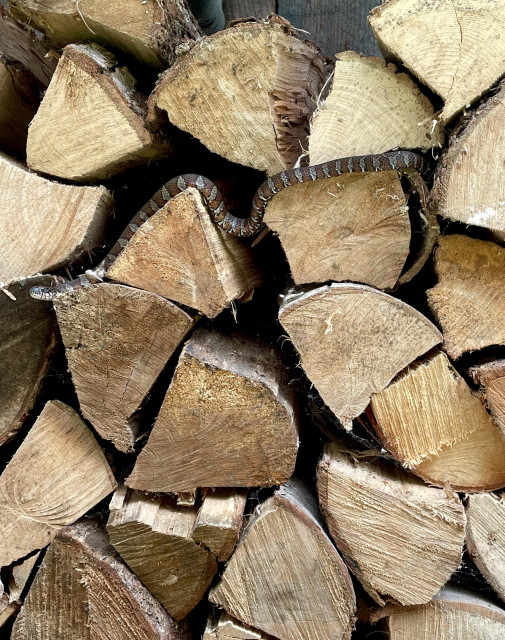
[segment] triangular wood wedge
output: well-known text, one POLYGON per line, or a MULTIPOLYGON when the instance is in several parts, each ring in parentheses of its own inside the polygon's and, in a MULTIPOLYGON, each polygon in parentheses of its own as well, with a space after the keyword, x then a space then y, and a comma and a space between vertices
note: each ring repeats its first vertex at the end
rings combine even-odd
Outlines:
POLYGON ((50 546, 13 628, 11 640, 33 640, 37 638, 68 640, 190 640, 193 636, 185 623, 176 624, 167 614, 161 605, 120 560, 110 545, 107 536, 95 520, 85 520, 63 530, 50 546))
POLYGON ((47 402, 42 412, 0 477, 0 528, 2 532, 2 544, 0 550, 0 566, 4 566, 48 544, 63 527, 72 523, 116 488, 116 482, 102 450, 89 429, 74 410, 58 401, 47 402))
POLYGON ((448 484, 458 490, 469 491, 493 490, 505 486, 505 436, 494 423, 479 398, 472 394, 471 390, 453 367, 444 353, 437 353, 425 361, 415 364, 404 372, 383 391, 372 396, 371 406, 379 434, 385 446, 407 467, 428 482, 442 487, 448 484))
POLYGON ((134 415, 162 369, 194 324, 194 319, 176 305, 158 295, 117 284, 102 283, 88 288, 82 288, 56 299, 54 304, 70 370, 83 416, 90 421, 102 437, 112 441, 118 449, 125 452, 132 451, 140 430, 134 415))
POLYGON ((333 284, 286 297, 280 307, 279 319, 299 353, 303 369, 325 402, 347 429, 352 429, 352 420, 363 412, 369 403, 371 394, 382 390, 394 376, 411 362, 441 341, 441 335, 433 324, 415 309, 391 296, 366 286, 346 283, 333 284))
POLYGON ((318 467, 318 489, 320 506, 328 524, 330 533, 347 564, 370 595, 382 606, 391 598, 402 604, 422 604, 428 602, 447 581, 460 564, 463 551, 465 531, 465 513, 463 505, 457 494, 449 495, 444 490, 426 486, 422 481, 391 466, 355 460, 337 445, 327 445, 318 467))
POLYGON ((255 265, 251 249, 240 239, 222 231, 214 224, 203 202, 201 195, 194 189, 190 188, 172 199, 139 228, 107 273, 107 278, 155 293, 198 310, 209 317, 214 317, 236 300, 263 283, 263 276, 255 265))
POLYGON ((349 640, 354 623, 355 597, 348 571, 326 533, 319 518, 316 503, 306 488, 297 481, 291 480, 280 488, 256 509, 220 581, 210 592, 210 600, 225 608, 228 613, 248 625, 266 632, 281 640, 294 640, 299 637, 308 640, 349 640))
POLYGON ((369 20, 370 25, 385 57, 394 60, 399 60, 423 83, 444 99, 445 105, 440 116, 443 121, 447 121, 486 92, 505 72, 505 46, 502 42, 502 26, 505 19, 505 5, 502 0, 438 0, 432 3, 421 0, 391 0, 372 10, 369 20), (483 42, 492 43, 492 46, 483 47, 483 42))
POLYGON ((482 393, 486 404, 497 425, 505 435, 505 360, 495 360, 478 366, 472 367, 468 372, 475 382, 480 384, 482 393))

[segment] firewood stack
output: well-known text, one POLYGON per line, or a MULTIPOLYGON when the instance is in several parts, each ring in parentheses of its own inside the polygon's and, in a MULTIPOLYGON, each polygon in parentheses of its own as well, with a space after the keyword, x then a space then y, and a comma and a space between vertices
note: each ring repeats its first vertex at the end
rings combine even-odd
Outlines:
POLYGON ((376 635, 394 640, 504 639, 505 631, 505 461, 505 80, 505 0, 389 0, 372 10, 368 20, 384 59, 344 50, 331 60, 281 16, 239 20, 206 37, 184 0, 57 0, 11 0, 0 8, 0 442, 0 568, 0 635, 17 640, 199 640, 355 640, 376 635), (200 173, 216 182, 231 213, 247 218, 253 194, 264 179, 286 169, 395 150, 414 150, 430 159, 430 172, 422 176, 414 169, 351 173, 285 186, 267 203, 264 221, 270 232, 254 242, 227 234, 215 225, 201 192, 192 186, 171 199, 132 235, 102 281, 64 293, 51 302, 32 299, 29 288, 55 285, 99 264, 138 209, 164 182, 182 173, 200 173))

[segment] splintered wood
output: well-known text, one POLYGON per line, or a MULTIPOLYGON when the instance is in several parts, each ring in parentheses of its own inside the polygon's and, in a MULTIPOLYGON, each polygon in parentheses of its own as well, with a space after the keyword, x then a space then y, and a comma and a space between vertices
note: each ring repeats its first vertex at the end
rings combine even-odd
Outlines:
POLYGON ((495 360, 484 364, 473 367, 468 371, 475 382, 481 385, 480 391, 484 397, 485 403, 497 425, 505 435, 505 360, 495 360))

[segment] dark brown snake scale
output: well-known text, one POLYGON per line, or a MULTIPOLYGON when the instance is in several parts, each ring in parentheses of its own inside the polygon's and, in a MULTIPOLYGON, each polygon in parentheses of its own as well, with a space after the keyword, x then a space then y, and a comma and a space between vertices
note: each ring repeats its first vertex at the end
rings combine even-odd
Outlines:
POLYGON ((73 280, 61 283, 53 287, 34 287, 29 291, 32 297, 43 300, 51 300, 65 293, 80 287, 85 287, 102 280, 107 271, 128 243, 140 226, 166 204, 168 200, 190 187, 195 187, 202 195, 213 219, 217 226, 226 232, 239 237, 248 237, 256 235, 262 228, 266 205, 273 196, 283 189, 298 183, 314 181, 351 173, 414 169, 422 173, 427 169, 427 161, 419 154, 406 150, 399 150, 380 154, 348 157, 312 166, 285 170, 267 179, 258 189, 253 198, 250 215, 247 219, 238 218, 227 211, 221 194, 214 183, 201 175, 187 174, 176 177, 165 183, 135 215, 109 253, 98 267, 73 280))

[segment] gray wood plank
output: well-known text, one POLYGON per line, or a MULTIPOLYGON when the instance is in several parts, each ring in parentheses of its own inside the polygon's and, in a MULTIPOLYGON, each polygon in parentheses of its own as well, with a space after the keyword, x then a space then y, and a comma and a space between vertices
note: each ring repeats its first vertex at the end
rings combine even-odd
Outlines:
POLYGON ((248 17, 265 18, 268 14, 276 12, 276 0, 224 0, 223 4, 223 8, 226 19, 228 21, 240 18, 248 17))

